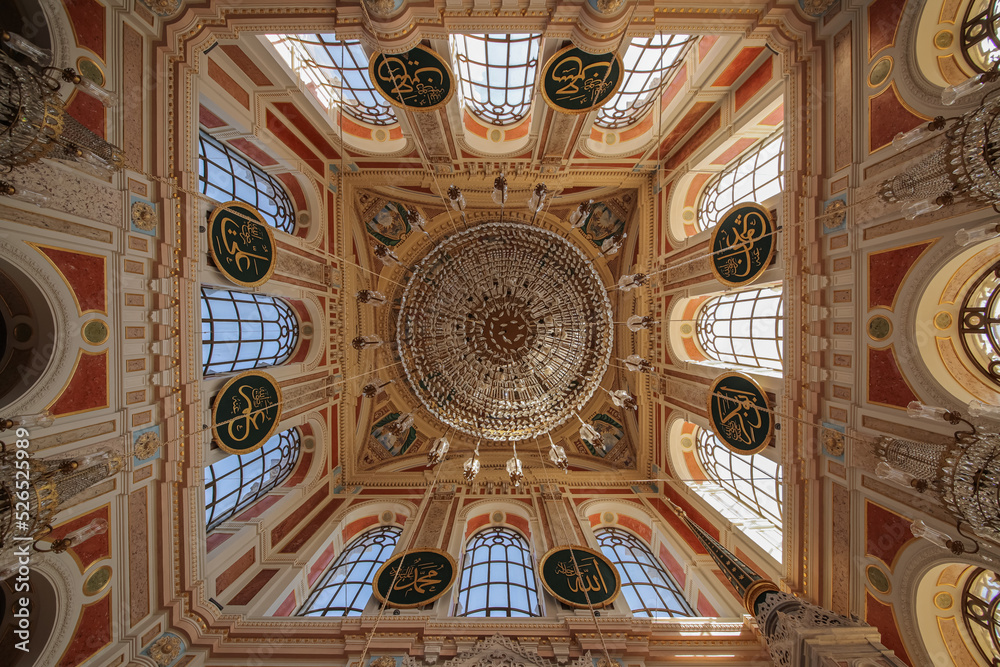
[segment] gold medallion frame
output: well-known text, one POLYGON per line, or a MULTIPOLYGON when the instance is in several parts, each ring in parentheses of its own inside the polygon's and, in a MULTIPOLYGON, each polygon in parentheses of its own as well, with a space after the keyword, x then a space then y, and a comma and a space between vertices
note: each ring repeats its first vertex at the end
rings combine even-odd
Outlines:
POLYGON ((372 580, 372 586, 373 594, 379 602, 394 608, 407 609, 427 606, 434 603, 449 591, 454 584, 458 577, 457 561, 446 551, 434 548, 419 548, 405 551, 390 558, 378 569, 372 580), (378 590, 377 583, 384 570, 392 564, 402 561, 405 556, 415 553, 422 553, 431 552, 445 557, 452 566, 452 577, 446 586, 436 595, 426 600, 411 604, 401 604, 386 600, 378 590))
POLYGON ((216 268, 229 280, 235 284, 245 287, 257 287, 267 282, 273 274, 277 263, 277 248, 273 231, 270 226, 263 218, 255 207, 243 202, 234 200, 222 204, 213 210, 209 218, 208 227, 208 248, 209 254, 216 268), (216 254, 212 238, 212 233, 217 217, 223 210, 228 210, 233 204, 248 209, 252 214, 256 223, 263 227, 269 239, 273 254, 271 264, 267 272, 262 279, 254 282, 246 282, 238 279, 226 271, 216 254))
POLYGON ((709 245, 709 251, 714 252, 716 238, 721 226, 721 220, 728 218, 733 211, 740 208, 752 208, 765 217, 771 223, 773 239, 770 247, 770 251, 761 268, 751 278, 738 282, 730 281, 719 274, 714 262, 710 260, 710 267, 713 275, 719 282, 729 287, 743 287, 755 283, 769 267, 772 261, 777 245, 777 226, 768 209, 756 202, 741 202, 730 208, 713 229, 709 245))
POLYGON ((384 93, 379 85, 375 84, 375 64, 379 55, 389 56, 402 54, 386 54, 378 52, 370 58, 368 68, 369 77, 373 87, 378 94, 392 106, 416 112, 425 112, 434 111, 446 105, 454 95, 456 88, 460 83, 455 76, 449 65, 439 53, 422 45, 418 44, 411 50, 418 49, 430 53, 449 76, 451 83, 451 89, 446 97, 431 107, 416 107, 408 106, 390 97, 384 93))
POLYGON ((603 106, 617 93, 624 81, 625 75, 625 71, 623 61, 618 53, 614 52, 614 61, 616 61, 621 75, 618 82, 612 91, 603 102, 598 103, 591 106, 586 109, 576 110, 566 109, 558 105, 550 99, 545 89, 544 81, 544 77, 549 68, 561 55, 570 50, 578 47, 574 44, 571 44, 558 51, 550 57, 541 70, 541 75, 542 79, 539 85, 540 90, 547 105, 555 111, 562 113, 573 115, 585 114, 603 106))
POLYGON ((220 449, 230 454, 242 455, 254 452, 261 448, 267 440, 273 436, 281 420, 282 396, 281 388, 270 374, 256 370, 248 370, 243 372, 227 381, 215 395, 212 411, 212 434, 220 449), (218 398, 224 394, 233 384, 248 376, 260 376, 268 379, 277 394, 276 407, 278 411, 277 417, 267 435, 261 438, 260 442, 252 448, 244 450, 235 450, 222 442, 218 434, 218 413, 219 407, 218 398))
MULTIPOLYGON (((712 418, 712 403, 717 386, 725 379, 731 377, 739 377, 746 380, 767 400, 767 392, 753 378, 746 374, 737 372, 727 372, 717 377, 710 386, 707 400, 708 420, 714 435, 719 436, 712 418)), ((770 415, 770 428, 767 436, 762 443, 752 450, 744 451, 737 451, 720 437, 720 442, 728 449, 734 453, 747 456, 756 454, 764 450, 770 443, 774 436, 775 419, 769 403, 767 409, 770 415)))
POLYGON ((574 608, 585 609, 600 609, 613 604, 621 592, 621 579, 616 566, 601 552, 587 547, 572 545, 563 545, 554 547, 547 551, 540 560, 538 566, 539 578, 547 592, 562 603, 574 608), (557 552, 570 548, 575 552, 584 552, 598 557, 610 566, 615 576, 615 594, 605 601, 593 604, 582 604, 566 599, 554 592, 545 579, 544 574, 544 565, 551 556, 557 552))

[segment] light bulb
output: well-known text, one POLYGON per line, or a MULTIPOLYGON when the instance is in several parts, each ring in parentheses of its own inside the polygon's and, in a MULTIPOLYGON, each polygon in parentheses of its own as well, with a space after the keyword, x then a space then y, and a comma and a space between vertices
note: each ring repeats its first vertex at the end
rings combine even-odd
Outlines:
POLYGON ((982 73, 972 77, 961 83, 949 86, 943 89, 941 95, 941 102, 946 105, 951 105, 963 97, 974 93, 980 89, 985 85, 985 75, 982 73))
POLYGON ((969 414, 973 417, 986 417, 996 419, 1000 419, 1000 406, 984 403, 978 400, 972 400, 968 405, 969 414))
POLYGON ((108 529, 108 521, 102 518, 94 519, 87 525, 67 534, 63 539, 68 541, 70 546, 76 546, 98 535, 106 533, 108 529))
POLYGON ((959 229, 955 234, 955 240, 961 246, 966 246, 983 241, 995 238, 1000 235, 1000 225, 990 224, 972 229, 973 230, 959 229))
POLYGON ((52 55, 51 51, 41 48, 18 34, 4 31, 2 34, 2 38, 9 48, 33 59, 36 63, 42 67, 46 67, 50 65, 52 60, 52 55))
POLYGON ((923 199, 907 204, 902 207, 901 211, 906 219, 911 220, 921 215, 935 211, 942 208, 942 204, 933 199, 923 199))

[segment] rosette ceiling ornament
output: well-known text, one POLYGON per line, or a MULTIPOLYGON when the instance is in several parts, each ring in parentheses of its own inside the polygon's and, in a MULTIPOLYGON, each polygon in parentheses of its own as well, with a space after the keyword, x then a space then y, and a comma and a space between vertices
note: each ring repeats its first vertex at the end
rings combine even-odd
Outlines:
POLYGON ((547 433, 573 417, 595 393, 609 365, 614 341, 614 326, 611 304, 601 279, 585 255, 571 243, 556 234, 534 226, 507 222, 483 224, 447 238, 432 250, 415 269, 403 293, 397 327, 398 348, 409 385, 422 404, 442 422, 468 435, 494 441, 519 441, 547 433))

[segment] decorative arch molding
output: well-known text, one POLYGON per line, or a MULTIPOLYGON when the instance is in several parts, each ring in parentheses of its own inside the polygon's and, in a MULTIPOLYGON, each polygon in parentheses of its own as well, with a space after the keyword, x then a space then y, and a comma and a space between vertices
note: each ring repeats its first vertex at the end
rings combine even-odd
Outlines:
POLYGON ((44 307, 53 320, 52 340, 47 343, 51 348, 36 380, 4 408, 4 414, 14 415, 37 413, 56 400, 72 376, 75 360, 84 340, 76 335, 86 316, 79 316, 72 291, 53 266, 37 251, 29 250, 25 245, 0 237, 0 269, 6 264, 18 274, 10 277, 23 280, 30 291, 39 291, 44 299, 44 307))
MULTIPOLYGON (((351 505, 347 508, 334 514, 330 523, 335 526, 331 540, 340 538, 343 527, 355 521, 371 516, 378 516, 387 511, 391 511, 395 514, 404 514, 406 518, 406 523, 410 523, 410 519, 416 516, 418 509, 417 505, 408 500, 400 499, 390 500, 370 500, 351 505)), ((393 521, 384 525, 398 525, 393 521)), ((343 549, 343 543, 339 547, 343 549)), ((401 540, 401 544, 405 541, 401 540)))
MULTIPOLYGON (((83 576, 71 559, 46 556, 35 553, 30 567, 32 576, 42 577, 45 581, 45 585, 53 587, 51 593, 56 603, 50 611, 54 614, 51 629, 41 651, 37 655, 43 658, 39 664, 56 664, 72 640, 82 606, 87 601, 82 594, 83 576)), ((38 641, 38 634, 41 630, 39 619, 33 619, 31 643, 38 641)))
MULTIPOLYGON (((950 656, 942 656, 922 642, 915 639, 921 637, 921 604, 933 604, 933 600, 922 600, 921 595, 921 586, 941 565, 956 564, 995 570, 994 566, 969 554, 956 556, 925 540, 913 540, 901 551, 894 569, 890 594, 883 597, 894 605, 895 617, 900 636, 904 638, 915 638, 905 645, 914 664, 950 664, 950 656)), ((961 605, 961 600, 954 600, 955 605, 961 605)), ((994 547, 993 554, 998 552, 994 547)))
MULTIPOLYGON (((518 667, 556 667, 560 664, 539 656, 535 649, 523 646, 513 639, 496 634, 489 638, 480 640, 470 649, 440 664, 440 667, 491 667, 495 665, 514 665, 518 667)), ((564 666, 566 667, 590 667, 595 663, 589 650, 584 654, 564 666)), ((405 656, 402 661, 402 667, 429 667, 435 663, 416 658, 412 656, 405 656)))

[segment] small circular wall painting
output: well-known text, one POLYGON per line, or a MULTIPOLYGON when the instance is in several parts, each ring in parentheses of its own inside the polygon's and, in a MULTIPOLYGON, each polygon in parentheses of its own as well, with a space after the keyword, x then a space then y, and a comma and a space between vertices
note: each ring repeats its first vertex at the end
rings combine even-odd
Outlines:
POLYGON ((878 567, 874 565, 869 565, 866 570, 866 575, 869 582, 876 591, 885 594, 889 592, 890 588, 890 583, 884 572, 878 567))
POLYGON ((88 596, 93 596, 103 591, 110 581, 112 574, 112 570, 110 566, 105 565, 94 571, 85 581, 83 587, 83 593, 88 596))
POLYGON ((884 316, 878 315, 869 319, 868 326, 868 334, 873 340, 880 341, 885 340, 891 333, 892 329, 891 322, 884 316))

